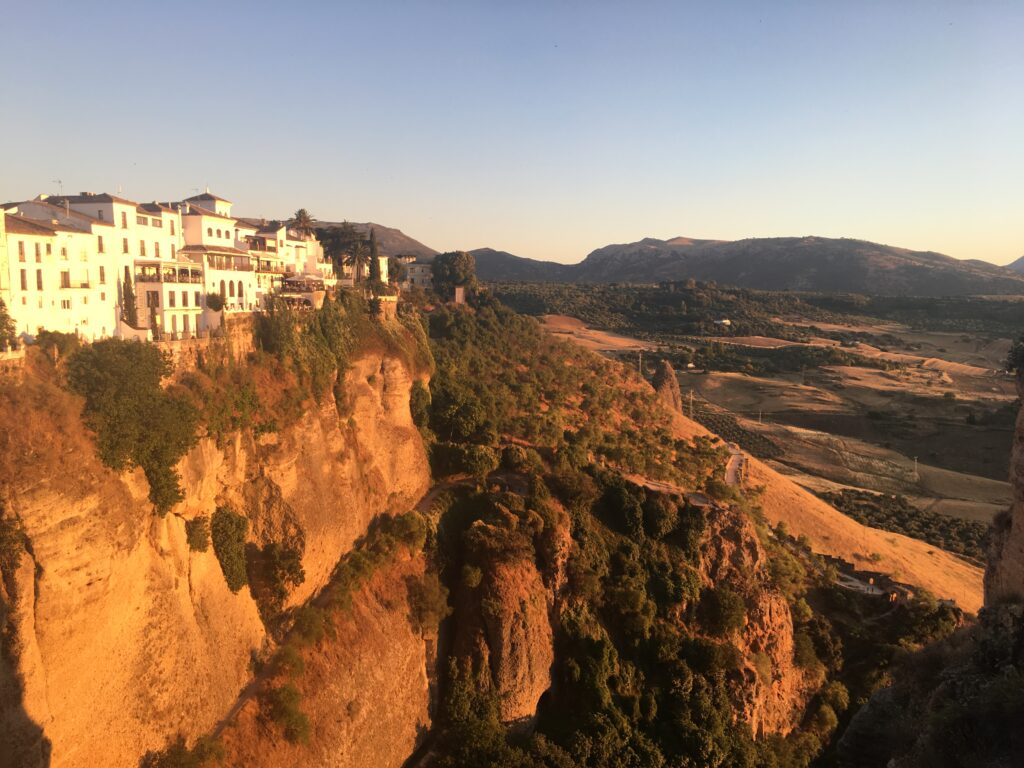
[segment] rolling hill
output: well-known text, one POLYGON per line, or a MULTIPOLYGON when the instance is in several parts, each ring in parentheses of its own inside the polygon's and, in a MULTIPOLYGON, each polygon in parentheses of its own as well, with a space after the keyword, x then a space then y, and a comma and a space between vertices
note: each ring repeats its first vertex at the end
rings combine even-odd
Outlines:
POLYGON ((609 245, 591 252, 581 263, 569 265, 527 259, 491 249, 475 250, 478 275, 485 280, 522 280, 587 283, 628 282, 653 282, 691 278, 751 288, 915 296, 994 294, 1024 294, 1024 275, 978 260, 960 260, 934 252, 921 252, 854 239, 811 237, 759 238, 731 241, 699 240, 679 237, 668 240, 649 238, 633 243, 609 245))

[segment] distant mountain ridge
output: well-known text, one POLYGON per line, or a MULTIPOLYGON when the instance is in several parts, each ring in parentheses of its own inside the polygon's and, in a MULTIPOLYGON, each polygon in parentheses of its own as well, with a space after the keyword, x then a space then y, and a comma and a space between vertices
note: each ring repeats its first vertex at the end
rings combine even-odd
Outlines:
POLYGON ((1018 272, 977 260, 960 260, 934 252, 920 252, 861 240, 812 237, 753 238, 737 241, 700 240, 681 237, 664 240, 649 237, 634 243, 608 245, 593 251, 580 263, 568 265, 523 258, 488 248, 473 250, 480 279, 578 283, 653 282, 691 278, 749 288, 917 296, 996 294, 1001 295, 1024 294, 1024 258, 1017 267, 1018 272))
MULTIPOLYGON (((374 229, 380 253, 386 256, 413 255, 419 258, 430 258, 437 255, 437 251, 405 234, 401 230, 371 222, 362 223, 350 222, 355 229, 364 235, 368 235, 371 228, 374 229)), ((315 226, 320 227, 338 226, 343 222, 317 221, 315 226)))

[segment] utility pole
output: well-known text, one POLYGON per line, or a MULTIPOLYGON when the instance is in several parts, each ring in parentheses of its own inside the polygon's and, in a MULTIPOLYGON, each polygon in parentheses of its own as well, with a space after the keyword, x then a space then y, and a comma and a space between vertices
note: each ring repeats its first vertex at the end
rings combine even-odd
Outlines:
POLYGON ((638 350, 638 372, 641 376, 643 375, 642 362, 642 350, 638 350))
POLYGON ((689 415, 691 420, 693 420, 694 414, 693 389, 689 390, 689 415))
POLYGON ((59 191, 59 195, 63 197, 63 184, 62 180, 58 179, 54 179, 56 180, 52 180, 52 182, 58 184, 59 191))

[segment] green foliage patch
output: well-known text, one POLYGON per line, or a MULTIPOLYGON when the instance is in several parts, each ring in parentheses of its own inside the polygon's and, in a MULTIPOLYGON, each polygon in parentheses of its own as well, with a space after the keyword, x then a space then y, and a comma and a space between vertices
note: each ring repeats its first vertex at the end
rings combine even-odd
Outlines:
POLYGON ((196 442, 197 412, 187 398, 164 390, 160 382, 171 373, 170 361, 153 344, 107 339, 80 349, 71 356, 67 365, 67 379, 70 389, 85 398, 84 416, 87 424, 96 434, 99 455, 104 464, 119 472, 137 466, 142 468, 150 485, 149 497, 158 513, 163 515, 182 498, 176 463, 196 442))

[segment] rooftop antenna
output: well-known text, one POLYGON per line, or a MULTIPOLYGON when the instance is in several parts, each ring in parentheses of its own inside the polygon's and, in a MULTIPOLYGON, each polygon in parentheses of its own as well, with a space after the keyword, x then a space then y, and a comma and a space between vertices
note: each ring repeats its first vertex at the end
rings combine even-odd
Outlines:
POLYGON ((59 192, 60 195, 63 196, 63 183, 61 179, 56 179, 51 181, 54 183, 58 184, 59 192))

